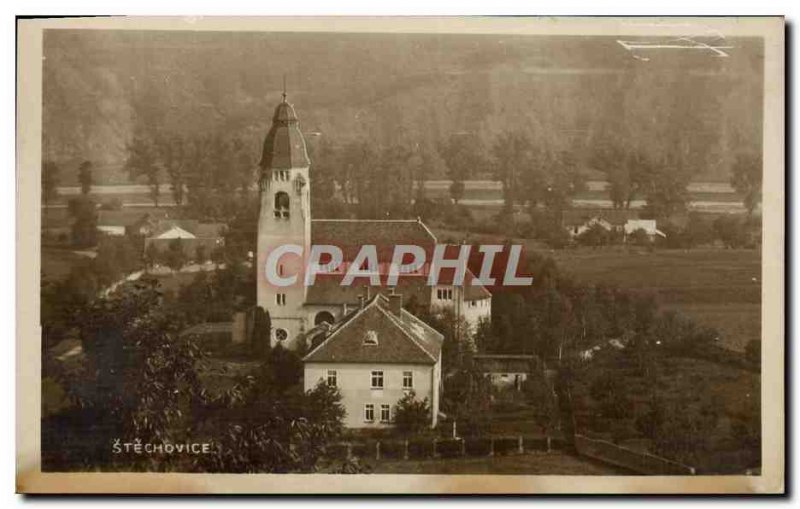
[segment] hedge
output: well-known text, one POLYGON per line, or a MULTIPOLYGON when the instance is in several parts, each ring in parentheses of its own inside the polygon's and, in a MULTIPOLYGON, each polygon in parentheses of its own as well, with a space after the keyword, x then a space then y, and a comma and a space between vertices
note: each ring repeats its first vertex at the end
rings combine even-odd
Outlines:
POLYGON ((436 451, 438 455, 444 458, 450 458, 457 457, 462 455, 462 439, 446 439, 444 440, 440 440, 436 442, 436 451))
POLYGON ((465 439, 465 451, 467 455, 474 456, 486 456, 490 454, 491 450, 491 439, 478 437, 476 438, 469 438, 465 439))
POLYGON ((404 441, 380 441, 380 454, 381 458, 392 459, 403 459, 405 452, 405 445, 404 441))
POLYGON ((494 438, 494 453, 497 455, 505 455, 516 454, 518 451, 518 447, 519 445, 517 437, 504 437, 500 438, 494 438))
POLYGON ((433 440, 424 440, 420 441, 408 441, 408 456, 412 459, 424 459, 433 457, 433 440))

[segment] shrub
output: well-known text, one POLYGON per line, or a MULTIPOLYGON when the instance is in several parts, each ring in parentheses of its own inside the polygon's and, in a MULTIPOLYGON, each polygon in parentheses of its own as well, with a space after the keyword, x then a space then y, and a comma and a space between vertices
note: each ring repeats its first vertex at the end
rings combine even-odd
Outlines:
POLYGON ((374 443, 372 448, 369 448, 368 444, 361 442, 351 443, 351 455, 355 457, 362 457, 360 458, 369 457, 374 457, 374 443))
POLYGON ((421 401, 416 399, 415 391, 411 391, 398 401, 395 411, 395 422, 396 427, 401 433, 410 434, 418 433, 430 426, 431 410, 427 398, 421 401))
POLYGON ((348 456, 348 444, 341 443, 337 443, 326 446, 326 456, 331 459, 340 460, 345 460, 348 456))
POLYGON ((487 456, 491 451, 491 439, 480 437, 478 438, 469 438, 465 439, 465 453, 470 456, 487 456))
POLYGON ((436 446, 436 451, 438 455, 444 458, 449 458, 461 456, 462 450, 462 439, 447 439, 437 441, 436 446))
POLYGON ((381 440, 380 443, 380 453, 382 458, 393 459, 401 459, 404 457, 405 445, 403 441, 385 441, 381 440))
POLYGON ((433 457, 433 440, 420 440, 418 441, 409 441, 408 446, 408 455, 410 459, 424 459, 433 457))
POLYGON ((514 454, 518 452, 518 437, 503 437, 499 438, 494 438, 494 451, 496 455, 507 455, 514 454))
POLYGON ((525 451, 547 451, 547 437, 523 437, 523 446, 525 451))

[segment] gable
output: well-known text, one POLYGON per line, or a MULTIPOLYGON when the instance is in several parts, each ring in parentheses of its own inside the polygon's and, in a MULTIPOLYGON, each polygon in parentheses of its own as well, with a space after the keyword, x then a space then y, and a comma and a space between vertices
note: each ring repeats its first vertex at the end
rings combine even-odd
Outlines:
POLYGON ((177 226, 173 226, 173 227, 166 231, 158 235, 156 238, 161 239, 192 239, 196 238, 193 234, 177 226))
POLYGON ((328 338, 304 358, 304 362, 388 363, 433 364, 437 362, 441 346, 441 335, 423 324, 415 323, 419 321, 406 312, 400 318, 381 307, 385 298, 377 296, 368 305, 335 329, 328 338))

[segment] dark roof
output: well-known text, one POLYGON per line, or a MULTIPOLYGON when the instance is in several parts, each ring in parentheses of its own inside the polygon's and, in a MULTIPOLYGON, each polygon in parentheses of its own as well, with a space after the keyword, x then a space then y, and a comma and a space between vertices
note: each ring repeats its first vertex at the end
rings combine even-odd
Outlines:
POLYGON ((264 141, 261 161, 259 165, 263 170, 272 169, 285 169, 306 167, 310 166, 309 158, 307 153, 305 141, 299 129, 298 119, 293 107, 288 102, 284 99, 275 109, 272 120, 272 125, 264 141))
POLYGON ((199 238, 219 238, 227 227, 224 223, 201 223, 196 220, 190 219, 165 219, 158 222, 151 236, 156 237, 176 227, 180 228, 194 235, 199 238))
POLYGON ((133 213, 129 210, 98 210, 98 215, 97 224, 101 226, 135 226, 148 220, 166 217, 166 212, 160 211, 148 212, 139 214, 133 213))
POLYGON ((613 225, 622 226, 629 219, 637 219, 639 216, 639 211, 630 209, 604 209, 582 208, 570 209, 564 211, 562 217, 562 224, 565 226, 579 226, 584 224, 594 218, 604 219, 613 225))
POLYGON ((436 243, 436 238, 420 220, 357 220, 335 219, 312 219, 311 232, 311 245, 334 245, 342 249, 345 261, 352 261, 363 245, 370 244, 377 246, 379 262, 390 262, 396 245, 410 244, 422 247, 431 253, 436 243))
MULTIPOLYGON (((306 298, 306 304, 313 305, 340 305, 344 304, 355 305, 359 303, 359 296, 364 296, 367 292, 365 287, 369 287, 370 297, 379 294, 389 294, 390 288, 386 286, 370 286, 368 278, 355 278, 352 285, 342 286, 341 281, 344 276, 339 274, 327 275, 317 275, 314 285, 309 286, 306 298)), ((427 306, 430 302, 431 289, 427 284, 427 276, 399 276, 396 289, 403 297, 405 302, 414 297, 419 304, 427 306)), ((381 278, 384 283, 385 278, 381 278)))
POLYGON ((401 310, 399 315, 389 310, 389 298, 379 295, 372 298, 364 307, 352 312, 335 325, 327 339, 314 349, 304 358, 304 362, 390 363, 427 364, 434 364, 439 361, 443 339, 442 335, 407 311, 401 310), (370 334, 376 334, 377 345, 364 345, 364 339, 370 334))
POLYGON ((531 364, 536 357, 531 355, 497 354, 475 354, 472 359, 481 371, 487 373, 525 373, 529 372, 531 368, 531 364))

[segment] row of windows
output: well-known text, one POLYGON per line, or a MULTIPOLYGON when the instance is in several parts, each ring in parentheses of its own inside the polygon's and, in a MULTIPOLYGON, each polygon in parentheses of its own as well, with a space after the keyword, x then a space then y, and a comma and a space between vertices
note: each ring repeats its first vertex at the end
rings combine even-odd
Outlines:
POLYGON ((273 179, 279 181, 289 181, 290 177, 290 173, 289 170, 274 170, 273 173, 273 179))
MULTIPOLYGON (((380 370, 373 370, 370 375, 370 387, 373 389, 382 390, 384 387, 384 371, 380 370)), ((402 388, 405 390, 413 389, 413 371, 403 371, 402 384, 402 388)), ((336 370, 328 370, 327 375, 326 382, 329 387, 338 387, 338 375, 336 370)))
POLYGON ((452 300, 453 298, 453 289, 451 288, 440 288, 436 290, 437 294, 437 299, 442 300, 452 300))
MULTIPOLYGON (((387 423, 391 422, 391 406, 387 404, 380 404, 380 423, 387 423)), ((371 403, 364 405, 364 421, 370 423, 375 422, 375 405, 371 403)))

